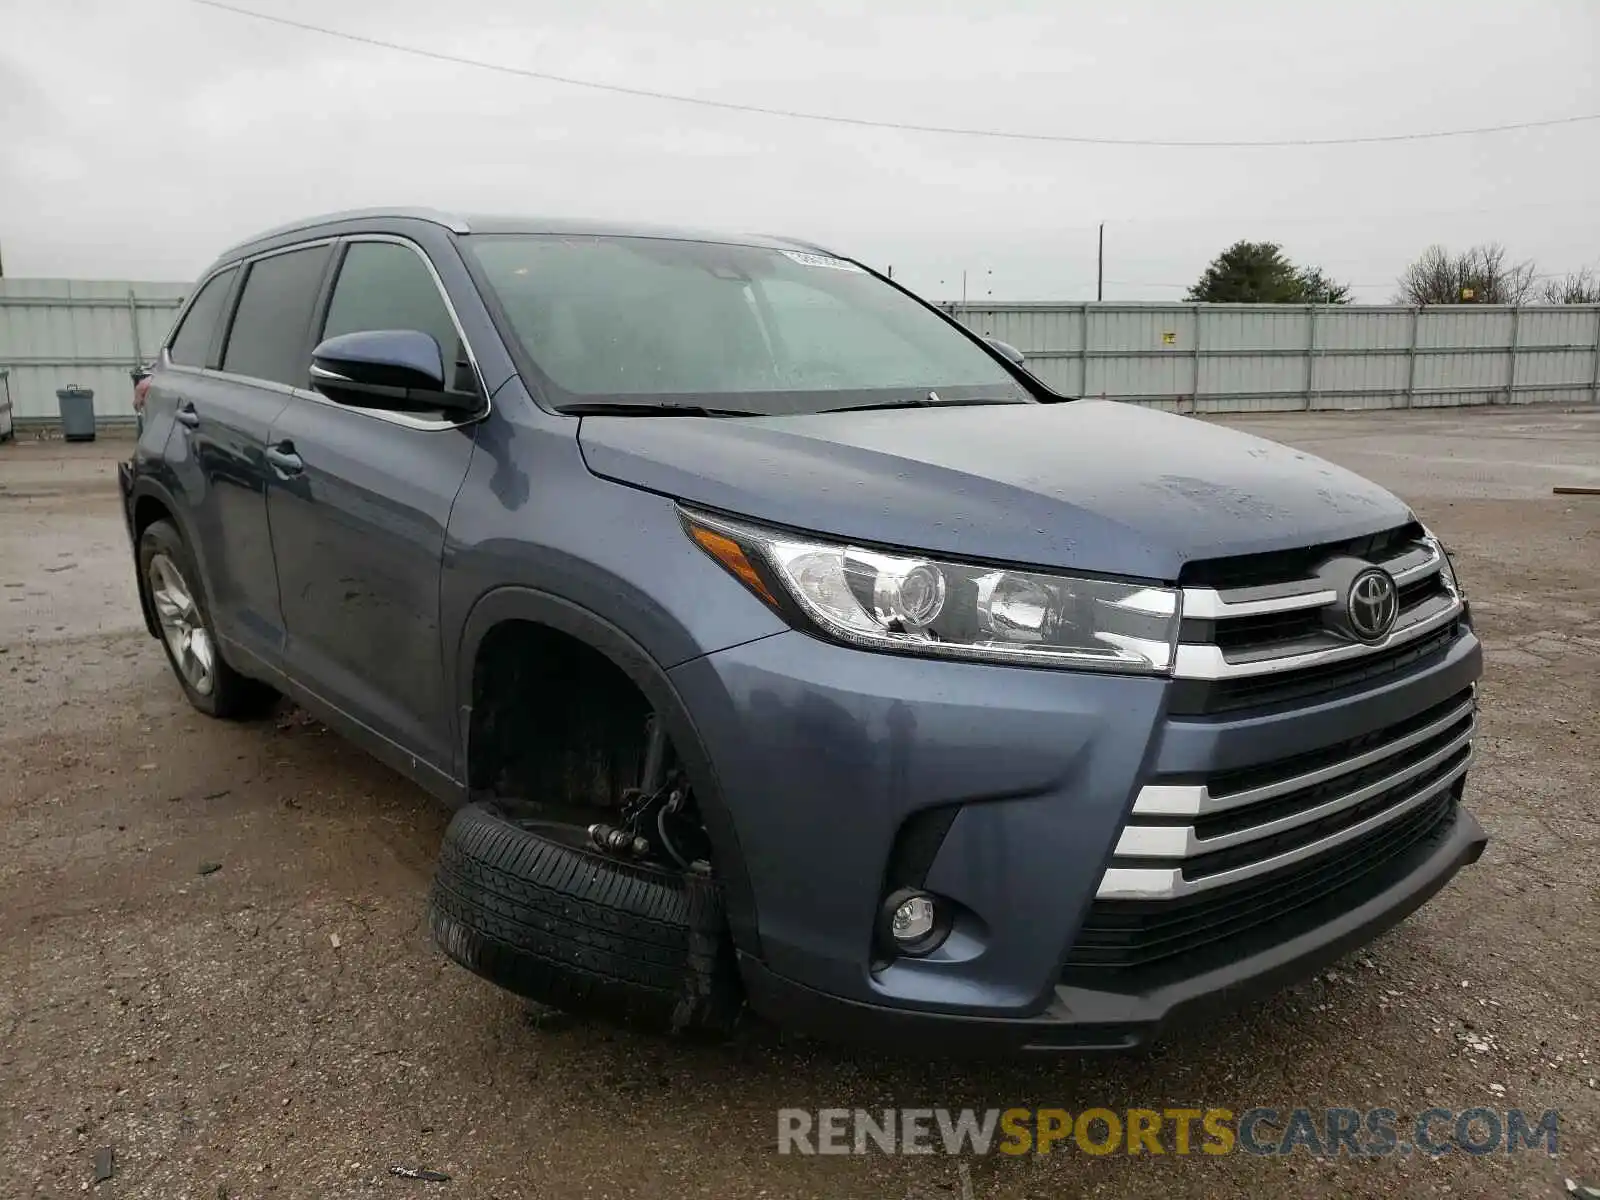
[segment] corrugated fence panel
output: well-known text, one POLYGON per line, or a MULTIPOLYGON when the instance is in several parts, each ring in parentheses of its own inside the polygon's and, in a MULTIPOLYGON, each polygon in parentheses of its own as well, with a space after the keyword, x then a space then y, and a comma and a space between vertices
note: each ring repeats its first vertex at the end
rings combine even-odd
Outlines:
POLYGON ((1201 309, 1202 345, 1205 350, 1283 351, 1303 355, 1309 345, 1312 319, 1308 308, 1264 305, 1260 306, 1207 306, 1201 309))
POLYGON ((0 369, 6 369, 16 419, 53 418, 58 411, 56 390, 72 385, 94 389, 97 417, 114 419, 132 416, 132 383, 129 371, 154 356, 188 290, 187 284, 0 278, 0 369))
MULTIPOLYGON (((971 329, 1018 346, 1043 381, 1064 394, 1099 396, 1183 411, 1231 412, 1517 403, 1537 400, 1588 401, 1600 399, 1600 306, 1510 308, 1472 305, 1417 309, 1397 306, 1251 306, 1245 305, 992 303, 948 310, 971 329)), ((98 413, 113 418, 131 413, 131 369, 152 356, 169 328, 189 284, 110 281, 0 279, 0 367, 10 371, 10 390, 18 419, 54 418, 57 389, 73 383, 94 388, 98 413)))
POLYGON ((1520 312, 1518 347, 1554 346, 1579 347, 1592 351, 1600 335, 1600 310, 1557 307, 1553 308, 1525 308, 1520 312))
POLYGON ((1422 348, 1510 348, 1513 325, 1511 309, 1469 306, 1431 308, 1421 311, 1417 331, 1417 347, 1422 348))
POLYGON ((1043 379, 1066 394, 1102 396, 1186 411, 1230 412, 1449 406, 1553 400, 1576 402, 1600 400, 1600 307, 1447 306, 1420 310, 1402 306, 1269 306, 1114 303, 1079 305, 992 305, 957 317, 1020 348, 1043 379), (1062 323, 1053 326, 1044 316, 1053 310, 1062 323))
POLYGON ((1316 362, 1316 407, 1332 409, 1403 406, 1412 361, 1407 353, 1366 352, 1321 355, 1316 362))
POLYGON ((1319 349, 1329 351, 1357 351, 1406 350, 1411 345, 1413 310, 1401 307, 1341 306, 1317 309, 1317 342, 1319 349))
POLYGON ((1177 407, 1183 397, 1193 397, 1195 382, 1196 315, 1192 307, 1165 306, 1096 305, 1087 310, 1086 395, 1153 403, 1163 407, 1177 407))
POLYGON ((1218 397, 1258 395, 1262 393, 1301 394, 1306 390, 1307 368, 1304 353, 1291 356, 1278 354, 1266 355, 1244 352, 1220 354, 1212 351, 1201 358, 1199 396, 1213 395, 1218 397))
POLYGON ((1188 308, 1161 306, 1094 306, 1089 309, 1089 348, 1094 352, 1116 351, 1138 353, 1159 352, 1176 348, 1191 348, 1194 343, 1194 311, 1188 308))
POLYGON ((1079 306, 1037 305, 1016 305, 996 309, 974 308, 961 313, 961 321, 976 332, 997 338, 1019 348, 1025 345, 1031 347, 1031 366, 1051 387, 1069 394, 1078 394, 1083 388, 1082 358, 1084 308, 1079 306))

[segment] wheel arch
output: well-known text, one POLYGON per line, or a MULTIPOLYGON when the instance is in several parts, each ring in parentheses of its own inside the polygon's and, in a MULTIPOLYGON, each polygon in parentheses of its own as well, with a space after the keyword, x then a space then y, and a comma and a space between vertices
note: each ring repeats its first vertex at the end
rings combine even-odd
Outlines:
POLYGON ((712 762, 695 722, 666 671, 639 642, 601 615, 561 597, 532 588, 508 585, 488 592, 475 603, 463 625, 457 653, 455 677, 461 775, 470 785, 471 737, 476 666, 481 647, 493 629, 514 621, 544 626, 575 639, 599 653, 627 676, 661 719, 689 777, 713 851, 730 931, 739 950, 759 957, 759 940, 753 891, 733 820, 712 762))
POLYGON ((167 520, 177 529, 192 557, 200 577, 198 584, 207 590, 207 599, 210 594, 208 574, 197 541, 183 516, 181 507, 169 491, 159 483, 149 478, 140 478, 135 481, 127 499, 129 527, 133 544, 137 593, 147 629, 152 637, 160 638, 161 634, 143 570, 139 566, 139 544, 145 530, 159 520, 167 520))

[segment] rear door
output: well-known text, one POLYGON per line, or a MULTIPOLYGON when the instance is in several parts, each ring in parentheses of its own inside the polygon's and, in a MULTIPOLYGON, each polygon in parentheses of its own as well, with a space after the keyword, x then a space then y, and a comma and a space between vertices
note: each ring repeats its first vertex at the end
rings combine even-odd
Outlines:
MULTIPOLYGON (((452 770, 453 699, 445 694, 439 614, 440 574, 449 514, 472 455, 476 423, 442 413, 396 413, 342 405, 313 392, 301 392, 274 420, 269 440, 274 473, 267 503, 287 634, 285 658, 289 674, 400 752, 386 756, 412 770, 419 761, 447 780, 452 770)), ((422 330, 439 341, 445 364, 456 363, 458 388, 481 388, 454 313, 423 250, 406 240, 376 236, 347 241, 313 342, 366 329, 422 330)))
MULTIPOLYGON (((203 371, 184 371, 174 384, 173 432, 166 455, 179 485, 205 581, 214 625, 222 640, 271 667, 278 666, 283 638, 283 624, 267 519, 265 447, 271 422, 289 400, 297 374, 305 373, 310 318, 332 251, 330 242, 274 252, 244 264, 221 336, 203 371)), ((187 318, 171 346, 175 357, 184 353, 187 318)), ((197 296, 195 310, 208 296, 197 296)))
POLYGON ((232 264, 203 279, 156 360, 145 390, 143 414, 135 455, 147 471, 162 466, 162 456, 176 424, 175 415, 179 408, 189 402, 193 382, 207 369, 216 366, 223 325, 228 315, 240 271, 232 264))

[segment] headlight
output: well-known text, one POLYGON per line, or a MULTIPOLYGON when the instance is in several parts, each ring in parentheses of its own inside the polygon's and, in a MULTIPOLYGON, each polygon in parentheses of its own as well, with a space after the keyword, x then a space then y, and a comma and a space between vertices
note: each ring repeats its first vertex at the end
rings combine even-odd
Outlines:
POLYGON ((1178 596, 1174 589, 972 564, 824 542, 699 514, 683 513, 687 531, 697 544, 760 598, 796 624, 855 646, 940 657, 1137 672, 1165 672, 1171 669, 1179 627, 1178 596))
POLYGON ((1437 535, 1425 530, 1426 538, 1439 553, 1441 574, 1451 592, 1460 599, 1465 599, 1465 592, 1454 569, 1453 561, 1447 548, 1437 535))

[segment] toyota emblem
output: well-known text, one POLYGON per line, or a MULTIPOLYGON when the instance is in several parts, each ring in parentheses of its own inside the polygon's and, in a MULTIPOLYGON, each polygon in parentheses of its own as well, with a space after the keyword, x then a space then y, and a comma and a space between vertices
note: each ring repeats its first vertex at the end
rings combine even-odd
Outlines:
POLYGON ((1351 581, 1346 602, 1346 615, 1351 632, 1365 642, 1381 642, 1391 632, 1399 614, 1398 588, 1392 576, 1382 569, 1372 568, 1360 573, 1351 581))

